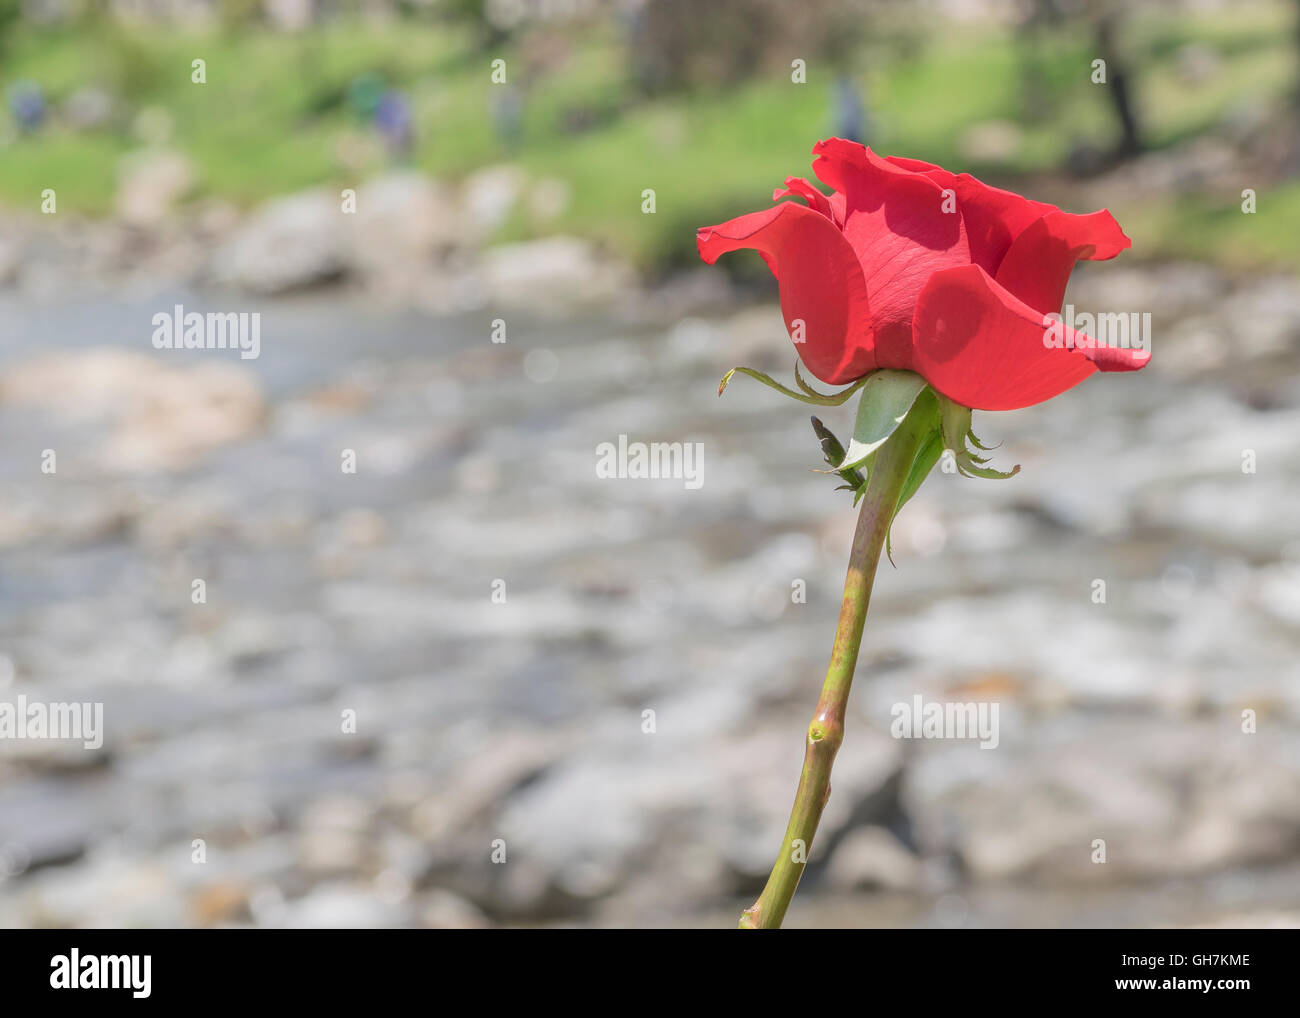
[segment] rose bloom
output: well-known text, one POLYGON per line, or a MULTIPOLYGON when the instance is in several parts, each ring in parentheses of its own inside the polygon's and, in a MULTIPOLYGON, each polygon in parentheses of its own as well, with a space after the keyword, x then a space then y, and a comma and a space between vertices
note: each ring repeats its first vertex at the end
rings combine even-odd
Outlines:
POLYGON ((1078 259, 1106 260, 1131 245, 1108 210, 1078 216, 919 160, 879 156, 860 144, 836 138, 815 145, 814 173, 835 191, 829 197, 802 178, 789 178, 772 198, 800 197, 808 203, 788 202, 697 231, 699 255, 711 265, 723 253, 741 248, 756 248, 778 280, 783 316, 804 365, 826 384, 847 384, 880 367, 918 372, 937 392, 966 407, 985 410, 1011 410, 1044 401, 1076 385, 1095 371, 1134 371, 1150 360, 1148 351, 1102 346, 1045 316, 1059 313, 1069 275, 1078 259))

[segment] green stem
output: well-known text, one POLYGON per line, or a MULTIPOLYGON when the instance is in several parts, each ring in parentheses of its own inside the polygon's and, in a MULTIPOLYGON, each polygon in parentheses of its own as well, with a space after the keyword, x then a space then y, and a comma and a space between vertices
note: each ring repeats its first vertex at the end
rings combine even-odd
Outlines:
POLYGON ((926 429, 920 414, 909 414, 884 446, 879 449, 869 475, 853 543, 833 651, 817 707, 807 732, 804 762, 792 812, 781 849, 761 896, 741 917, 740 928, 779 928, 801 877, 829 793, 832 764, 843 739, 847 702, 857 659, 876 568, 900 495, 926 429))

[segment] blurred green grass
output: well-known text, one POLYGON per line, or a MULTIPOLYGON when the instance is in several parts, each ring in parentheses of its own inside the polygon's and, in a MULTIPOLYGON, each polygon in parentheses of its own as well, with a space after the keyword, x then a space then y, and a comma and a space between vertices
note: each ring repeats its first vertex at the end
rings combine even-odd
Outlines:
MULTIPOLYGON (((564 181, 572 197, 564 213, 542 226, 521 210, 503 227, 503 240, 546 232, 572 232, 597 239, 645 268, 667 268, 692 258, 694 227, 765 206, 772 189, 788 175, 807 175, 811 143, 833 132, 828 72, 810 60, 807 85, 795 85, 780 66, 739 86, 639 102, 628 88, 624 47, 609 24, 590 25, 534 74, 538 54, 521 42, 484 54, 460 28, 408 22, 387 25, 331 23, 292 37, 260 31, 190 35, 102 25, 93 32, 20 28, 10 41, 0 81, 36 80, 55 104, 86 84, 102 84, 135 112, 150 106, 167 110, 173 125, 172 144, 193 159, 200 176, 199 193, 249 206, 270 196, 317 184, 347 186, 385 166, 381 148, 345 103, 350 82, 375 70, 411 97, 416 123, 415 165, 434 175, 455 178, 492 163, 514 162, 536 177, 564 181), (527 76, 519 142, 508 146, 493 128, 490 60, 504 56, 514 85, 527 76), (191 84, 190 65, 197 56, 207 61, 207 84, 191 84), (643 188, 656 190, 656 214, 641 213, 643 188)), ((1003 30, 940 26, 917 50, 875 48, 860 82, 867 103, 870 144, 886 152, 912 155, 1004 182, 1057 172, 1075 145, 1110 146, 1117 132, 1104 89, 1087 82, 1093 46, 1076 32, 1042 33, 1028 46, 1003 30), (994 121, 1018 125, 1009 148, 995 156, 971 159, 961 139, 970 126, 994 121)), ((1296 77, 1291 4, 1254 3, 1215 11, 1144 10, 1128 19, 1123 39, 1137 73, 1137 99, 1150 146, 1159 149, 1215 129, 1245 103, 1280 104, 1296 77), (1178 64, 1190 43, 1212 54, 1217 67, 1209 79, 1190 88, 1178 64)), ((1208 258, 1232 264, 1274 262, 1300 267, 1300 234, 1290 227, 1300 206, 1300 183, 1259 188, 1259 216, 1241 215, 1239 190, 1223 195, 1144 194, 1111 204, 1143 256, 1208 258)), ((140 146, 125 124, 78 134, 56 125, 11 139, 0 162, 0 204, 35 209, 42 188, 56 188, 60 210, 102 215, 112 209, 118 158, 140 146)))

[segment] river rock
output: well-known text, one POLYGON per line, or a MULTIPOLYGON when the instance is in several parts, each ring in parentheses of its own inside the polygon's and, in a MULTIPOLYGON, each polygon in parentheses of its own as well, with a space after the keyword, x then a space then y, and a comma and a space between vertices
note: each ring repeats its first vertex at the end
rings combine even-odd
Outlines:
POLYGON ((177 204, 194 187, 196 175, 190 160, 178 151, 147 149, 123 158, 119 171, 119 184, 116 200, 117 211, 120 218, 129 225, 145 229, 157 228, 177 204))
POLYGON ((217 282, 264 294, 274 294, 317 284, 342 276, 350 262, 349 232, 339 193, 318 189, 274 199, 259 209, 216 250, 212 265, 212 275, 217 282))

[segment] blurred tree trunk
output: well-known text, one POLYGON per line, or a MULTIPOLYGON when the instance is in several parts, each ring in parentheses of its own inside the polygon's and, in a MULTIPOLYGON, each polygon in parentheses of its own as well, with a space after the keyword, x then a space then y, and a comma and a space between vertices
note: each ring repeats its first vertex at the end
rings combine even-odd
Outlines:
POLYGON ((1127 66, 1121 58, 1115 43, 1118 15, 1113 9, 1101 12, 1095 23, 1095 37, 1099 55, 1105 62, 1108 88, 1121 129, 1121 138, 1117 153, 1120 158, 1128 158, 1139 154, 1144 148, 1130 89, 1130 77, 1127 66))
POLYGON ((1297 72, 1294 95, 1293 99, 1295 107, 1300 108, 1300 0, 1296 0, 1295 11, 1296 15, 1294 40, 1296 44, 1297 72))

